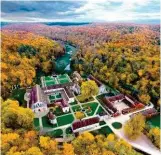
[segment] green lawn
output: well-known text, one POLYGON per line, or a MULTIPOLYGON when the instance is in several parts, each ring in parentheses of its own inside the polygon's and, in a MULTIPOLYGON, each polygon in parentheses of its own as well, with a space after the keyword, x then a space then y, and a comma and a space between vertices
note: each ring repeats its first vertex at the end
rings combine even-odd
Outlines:
POLYGON ((42 123, 43 127, 49 128, 53 128, 58 126, 56 124, 54 125, 50 123, 48 118, 46 117, 48 116, 44 116, 43 118, 42 116, 42 123))
POLYGON ((39 127, 39 118, 34 118, 34 125, 36 128, 39 127))
POLYGON ((53 77, 47 76, 45 76, 45 81, 53 80, 53 77))
POLYGON ((70 115, 61 116, 57 118, 58 127, 59 126, 63 126, 64 125, 71 124, 74 120, 74 118, 72 114, 68 114, 70 115))
POLYGON ((57 137, 59 137, 63 135, 63 131, 60 129, 58 129, 47 133, 48 135, 56 138, 57 137))
POLYGON ((96 110, 96 109, 98 105, 98 103, 94 102, 90 102, 92 103, 88 103, 81 106, 85 109, 86 109, 86 113, 88 116, 92 116, 96 110), (90 106, 90 111, 89 109, 90 106))
POLYGON ((60 85, 61 84, 67 83, 71 82, 67 79, 61 79, 63 80, 59 80, 60 85))
POLYGON ((104 112, 105 112, 101 106, 99 106, 99 107, 96 114, 98 114, 104 112))
POLYGON ((14 89, 11 94, 10 98, 13 99, 17 100, 17 102, 18 100, 20 105, 24 105, 25 101, 24 99, 24 95, 26 92, 26 90, 24 89, 14 89))
POLYGON ((112 123, 112 125, 115 129, 119 129, 122 128, 122 124, 119 122, 116 122, 112 123))
POLYGON ((81 111, 81 107, 78 105, 74 106, 73 105, 72 109, 74 112, 79 111, 81 111))
POLYGON ((147 118, 147 122, 151 124, 151 125, 155 127, 159 127, 160 129, 160 115, 157 115, 152 117, 148 119, 147 118))
POLYGON ((107 126, 103 127, 102 128, 98 130, 99 134, 102 134, 106 136, 109 134, 113 133, 111 129, 107 126))
POLYGON ((46 86, 51 86, 56 84, 56 82, 54 81, 45 81, 46 86))

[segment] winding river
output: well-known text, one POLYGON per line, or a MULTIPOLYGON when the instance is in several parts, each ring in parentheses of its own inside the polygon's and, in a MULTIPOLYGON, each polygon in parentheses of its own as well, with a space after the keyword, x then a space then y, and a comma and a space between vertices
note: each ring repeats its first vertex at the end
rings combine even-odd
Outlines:
POLYGON ((76 53, 77 50, 78 49, 70 44, 66 43, 64 45, 65 50, 65 54, 62 56, 57 58, 56 61, 56 67, 55 69, 56 73, 67 73, 71 72, 70 64, 71 58, 74 53, 76 53))

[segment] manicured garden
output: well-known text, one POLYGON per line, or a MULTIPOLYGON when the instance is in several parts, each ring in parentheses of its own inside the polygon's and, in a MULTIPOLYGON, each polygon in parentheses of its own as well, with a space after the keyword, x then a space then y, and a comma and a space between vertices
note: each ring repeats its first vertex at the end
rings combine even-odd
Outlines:
POLYGON ((89 103, 82 105, 83 109, 85 109, 86 114, 89 116, 93 116, 95 112, 98 105, 98 103, 96 102, 93 102, 89 103))
POLYGON ((79 111, 81 111, 81 107, 78 105, 74 106, 73 105, 72 109, 74 112, 79 111))
POLYGON ((57 118, 57 122, 58 126, 63 126, 64 125, 71 124, 74 120, 74 118, 72 114, 67 115, 58 117, 57 118))

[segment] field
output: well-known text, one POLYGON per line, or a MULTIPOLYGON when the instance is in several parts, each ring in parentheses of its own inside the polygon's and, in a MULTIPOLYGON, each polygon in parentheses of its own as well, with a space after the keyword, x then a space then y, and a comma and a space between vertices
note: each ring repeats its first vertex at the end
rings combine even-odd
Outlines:
POLYGON ((72 114, 68 114, 70 115, 61 116, 57 118, 58 127, 59 126, 63 126, 64 125, 71 124, 74 120, 74 118, 72 114))

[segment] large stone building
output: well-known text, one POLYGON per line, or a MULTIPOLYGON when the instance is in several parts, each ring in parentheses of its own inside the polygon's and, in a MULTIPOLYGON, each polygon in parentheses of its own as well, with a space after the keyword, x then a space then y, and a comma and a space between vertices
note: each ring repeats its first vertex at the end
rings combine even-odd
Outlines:
POLYGON ((67 74, 59 76, 54 77, 50 76, 51 77, 43 77, 41 78, 42 86, 41 88, 39 84, 35 86, 31 89, 27 90, 26 94, 25 94, 24 98, 27 102, 27 107, 31 108, 36 115, 45 115, 49 112, 48 107, 56 106, 56 105, 60 107, 64 113, 69 112, 69 103, 74 102, 74 96, 72 91, 73 83, 68 76, 67 74))

